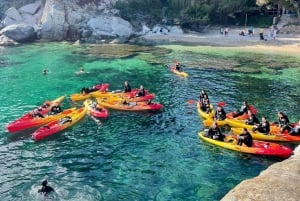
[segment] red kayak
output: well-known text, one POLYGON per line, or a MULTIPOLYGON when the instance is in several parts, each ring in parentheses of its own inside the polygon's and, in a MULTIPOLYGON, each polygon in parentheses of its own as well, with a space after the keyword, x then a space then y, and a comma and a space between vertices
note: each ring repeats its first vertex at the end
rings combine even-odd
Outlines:
POLYGON ((25 114, 16 120, 10 123, 6 126, 7 130, 11 133, 24 130, 30 128, 37 126, 43 125, 43 124, 47 123, 55 118, 56 115, 44 116, 43 118, 37 117, 34 116, 34 112, 38 111, 40 115, 44 115, 48 113, 54 105, 59 104, 64 100, 65 96, 63 96, 51 101, 47 101, 41 106, 39 108, 29 112, 25 114))
POLYGON ((32 134, 33 139, 38 141, 52 135, 64 130, 70 127, 76 123, 84 117, 87 111, 87 109, 86 107, 82 107, 82 108, 75 110, 71 113, 63 117, 58 120, 53 121, 41 127, 32 134))
POLYGON ((88 109, 88 114, 97 118, 107 118, 109 114, 107 109, 103 107, 102 107, 95 101, 93 101, 89 99, 86 99, 84 103, 85 107, 89 108, 88 109))

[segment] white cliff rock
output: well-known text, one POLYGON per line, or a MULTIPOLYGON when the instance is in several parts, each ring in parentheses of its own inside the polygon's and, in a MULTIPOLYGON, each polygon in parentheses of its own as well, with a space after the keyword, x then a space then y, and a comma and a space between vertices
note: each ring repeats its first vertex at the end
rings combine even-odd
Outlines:
POLYGON ((12 39, 18 42, 31 41, 33 41, 35 38, 35 32, 33 27, 28 25, 22 24, 14 24, 16 25, 11 25, 4 28, 0 30, 0 35, 4 35, 11 39, 12 39))
POLYGON ((98 16, 98 17, 90 19, 87 23, 87 29, 91 30, 93 31, 92 35, 97 39, 101 39, 101 37, 118 37, 129 38, 133 31, 132 26, 129 22, 121 18, 112 16, 98 16))
POLYGON ((6 26, 8 26, 19 23, 15 20, 7 16, 6 16, 3 21, 3 24, 6 26))
POLYGON ((16 8, 12 7, 10 8, 5 12, 6 16, 18 22, 21 22, 23 20, 19 12, 16 8))
POLYGON ((66 37, 68 28, 68 24, 66 23, 65 14, 66 16, 65 10, 65 6, 64 2, 55 0, 53 1, 47 1, 46 3, 41 21, 41 31, 40 35, 41 39, 48 40, 58 40, 58 41, 62 40, 66 37))
POLYGON ((20 13, 25 13, 33 15, 37 13, 37 12, 40 8, 41 6, 41 2, 36 2, 34 3, 25 5, 18 9, 20 13))

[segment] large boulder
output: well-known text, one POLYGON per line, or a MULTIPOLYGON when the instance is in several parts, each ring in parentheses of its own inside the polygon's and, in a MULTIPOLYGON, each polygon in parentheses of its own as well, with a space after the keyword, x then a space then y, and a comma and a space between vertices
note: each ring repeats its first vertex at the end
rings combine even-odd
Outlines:
POLYGON ((16 21, 17 22, 21 22, 23 19, 20 14, 18 10, 16 8, 12 7, 10 8, 5 12, 6 16, 16 21))
POLYGON ((132 25, 127 21, 121 18, 113 16, 108 16, 102 15, 95 18, 91 18, 87 23, 87 25, 85 29, 92 30, 92 37, 93 37, 97 40, 105 38, 119 38, 117 37, 123 38, 127 38, 127 39, 132 35, 133 31, 132 25))
POLYGON ((18 42, 25 42, 32 41, 36 39, 36 35, 33 27, 28 25, 22 24, 14 24, 16 25, 11 25, 4 28, 0 31, 0 35, 4 35, 18 42))
POLYGON ((63 1, 46 1, 43 14, 41 21, 41 31, 40 35, 41 39, 48 40, 53 40, 60 41, 66 38, 68 27, 68 25, 65 18, 66 14, 65 9, 65 5, 63 1))
POLYGON ((36 14, 40 8, 41 6, 41 2, 36 2, 34 3, 25 5, 18 9, 20 13, 26 13, 32 15, 36 14))
POLYGON ((255 201, 286 200, 295 201, 299 200, 300 196, 299 186, 300 180, 300 147, 298 146, 294 152, 294 156, 284 161, 274 164, 268 168, 264 171, 260 173, 260 175, 254 178, 246 180, 242 182, 233 189, 226 195, 223 197, 221 201, 244 201, 251 200, 255 201))

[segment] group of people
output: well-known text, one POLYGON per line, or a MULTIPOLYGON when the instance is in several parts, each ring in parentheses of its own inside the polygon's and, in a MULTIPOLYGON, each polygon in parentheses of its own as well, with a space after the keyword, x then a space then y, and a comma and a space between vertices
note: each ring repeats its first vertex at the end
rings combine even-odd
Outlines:
MULTIPOLYGON (((248 118, 244 120, 247 125, 253 125, 253 132, 257 131, 264 134, 270 134, 270 124, 266 117, 263 116, 260 123, 254 112, 249 108, 247 101, 243 101, 241 108, 236 112, 234 113, 233 118, 246 114, 248 114, 248 118)), ((218 126, 217 121, 225 120, 226 116, 226 113, 224 109, 221 105, 218 105, 213 117, 214 121, 211 127, 207 130, 206 136, 217 140, 224 141, 225 135, 222 134, 221 130, 218 126)), ((274 124, 281 128, 280 129, 281 134, 288 132, 290 135, 300 135, 300 121, 294 124, 291 124, 287 115, 282 112, 278 112, 277 116, 279 121, 274 124)), ((249 147, 251 147, 253 142, 252 136, 246 128, 244 128, 241 134, 237 138, 237 144, 240 145, 244 144, 249 147)), ((202 90, 200 94, 199 99, 201 106, 202 111, 208 111, 210 107, 208 96, 205 90, 202 90)))
MULTIPOLYGON (((146 95, 146 92, 143 86, 144 85, 140 85, 140 87, 138 91, 136 92, 135 96, 138 97, 142 97, 146 95)), ((127 82, 129 81, 125 81, 124 84, 124 88, 123 92, 126 93, 132 92, 131 91, 131 87, 129 83, 127 82)))

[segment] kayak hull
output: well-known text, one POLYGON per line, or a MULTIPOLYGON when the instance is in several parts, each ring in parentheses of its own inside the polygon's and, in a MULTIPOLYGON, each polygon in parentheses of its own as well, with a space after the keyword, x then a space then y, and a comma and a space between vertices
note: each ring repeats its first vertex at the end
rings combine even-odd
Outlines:
POLYGON ((148 104, 145 102, 137 102, 134 104, 125 104, 118 102, 110 102, 104 101, 97 99, 98 104, 106 108, 117 110, 126 111, 157 111, 163 108, 163 105, 159 103, 154 103, 148 104))
POLYGON ((72 126, 82 119, 85 115, 87 111, 87 109, 86 107, 82 107, 73 111, 73 112, 69 114, 64 116, 60 119, 53 121, 44 126, 41 127, 32 134, 33 139, 37 141, 53 135, 66 129, 72 126), (71 117, 72 120, 73 121, 62 124, 60 123, 62 118, 66 117, 67 116, 71 117))
POLYGON ((263 141, 253 140, 253 144, 250 148, 245 145, 239 146, 241 145, 237 145, 237 140, 236 136, 231 135, 227 135, 223 141, 216 140, 209 138, 205 136, 205 132, 199 132, 198 135, 201 139, 205 141, 218 146, 224 148, 239 152, 250 154, 268 156, 284 158, 287 158, 291 156, 293 152, 291 148, 276 143, 268 142, 263 141))
POLYGON ((108 83, 103 83, 105 84, 101 84, 101 85, 97 91, 92 92, 88 93, 83 93, 85 94, 80 93, 72 94, 70 97, 71 101, 82 101, 84 100, 92 97, 92 94, 97 92, 100 93, 106 93, 107 89, 108 89, 109 85, 108 83))
POLYGON ((188 73, 184 72, 185 71, 181 71, 175 70, 177 69, 173 66, 171 66, 170 69, 171 72, 179 76, 186 78, 188 77, 188 73))

